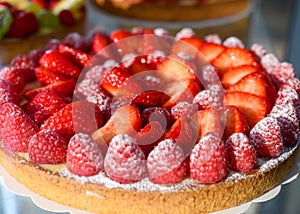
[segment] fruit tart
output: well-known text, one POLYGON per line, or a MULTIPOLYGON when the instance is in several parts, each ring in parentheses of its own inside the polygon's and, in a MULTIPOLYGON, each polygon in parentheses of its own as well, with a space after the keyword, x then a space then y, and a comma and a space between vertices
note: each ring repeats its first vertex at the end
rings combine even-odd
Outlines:
POLYGON ((31 190, 49 199, 78 209, 96 213, 150 213, 207 213, 234 207, 252 200, 278 185, 295 164, 299 151, 298 139, 300 111, 299 105, 300 83, 291 64, 280 61, 260 44, 254 44, 248 50, 238 38, 232 37, 222 40, 217 35, 208 35, 202 39, 196 36, 191 29, 183 29, 174 37, 170 37, 165 29, 135 29, 131 31, 117 30, 108 34, 98 30, 92 31, 86 36, 67 44, 62 41, 48 46, 40 54, 15 57, 12 64, 3 68, 0 73, 0 98, 1 103, 0 128, 1 143, 0 152, 0 164, 17 180, 31 190), (85 49, 80 48, 77 44, 85 44, 85 49))
POLYGON ((0 32, 0 65, 4 65, 10 62, 13 57, 20 54, 27 54, 30 50, 44 47, 45 43, 52 38, 63 39, 69 32, 75 32, 84 33, 85 27, 85 0, 76 0, 74 1, 68 0, 50 1, 40 0, 0 0, 0 16, 4 18, 0 22, 1 29, 0 32))

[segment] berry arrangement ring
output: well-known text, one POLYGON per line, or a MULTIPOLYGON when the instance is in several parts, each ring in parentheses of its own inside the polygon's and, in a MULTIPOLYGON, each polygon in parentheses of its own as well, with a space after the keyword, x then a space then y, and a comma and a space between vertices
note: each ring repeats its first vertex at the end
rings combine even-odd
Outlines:
POLYGON ((300 111, 300 83, 291 64, 280 61, 261 45, 255 44, 248 48, 236 37, 230 37, 223 41, 216 35, 208 35, 202 39, 198 38, 191 29, 182 29, 174 38, 164 29, 145 29, 135 28, 130 31, 118 30, 108 33, 95 29, 85 36, 77 36, 68 41, 49 41, 45 49, 14 58, 14 63, 3 68, 0 73, 0 162, 7 172, 29 189, 46 198, 74 208, 94 213, 150 213, 204 213, 222 210, 240 205, 259 197, 279 184, 294 166, 300 149, 298 139, 300 111))

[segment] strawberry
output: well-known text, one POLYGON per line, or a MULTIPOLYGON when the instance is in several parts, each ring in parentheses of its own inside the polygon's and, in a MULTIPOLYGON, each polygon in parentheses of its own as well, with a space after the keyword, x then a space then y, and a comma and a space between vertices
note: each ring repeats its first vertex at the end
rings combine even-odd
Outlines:
POLYGON ((260 70, 258 66, 248 65, 241 65, 243 66, 233 67, 227 70, 223 73, 222 79, 221 81, 224 87, 227 88, 230 86, 235 84, 236 83, 245 76, 251 73, 257 72, 260 70))
POLYGON ((188 37, 182 38, 174 43, 171 50, 171 54, 177 55, 183 53, 189 56, 190 56, 191 59, 193 59, 199 54, 199 50, 200 50, 204 43, 204 41, 200 39, 195 36, 191 36, 193 37, 188 37))
POLYGON ((147 71, 154 71, 156 70, 158 65, 161 63, 162 59, 162 57, 149 55, 138 55, 140 56, 136 56, 131 64, 128 68, 128 69, 131 74, 134 74, 147 71))
POLYGON ((156 30, 150 29, 145 29, 143 36, 139 36, 141 37, 141 43, 140 45, 142 49, 142 53, 144 54, 148 54, 152 55, 153 54, 157 54, 158 52, 163 53, 169 53, 172 43, 171 39, 169 37, 165 37, 165 35, 159 34, 154 31, 156 30))
POLYGON ((75 133, 81 132, 89 134, 91 133, 103 125, 103 117, 101 112, 95 104, 89 103, 85 101, 77 101, 67 105, 58 111, 56 112, 41 124, 40 130, 51 130, 56 132, 65 138, 69 140, 75 133))
POLYGON ((223 139, 225 140, 233 134, 236 133, 243 133, 247 135, 248 134, 250 130, 246 116, 235 106, 224 106, 219 112, 221 120, 222 128, 223 126, 225 127, 223 135, 223 139))
POLYGON ((39 61, 40 65, 54 72, 66 77, 76 79, 78 78, 81 72, 79 68, 75 65, 73 63, 68 57, 61 53, 57 50, 49 50, 41 57, 39 61))
POLYGON ((147 167, 149 174, 149 178, 153 183, 162 184, 175 184, 180 182, 184 177, 186 173, 186 163, 184 154, 181 148, 177 145, 171 140, 162 141, 152 150, 147 159, 147 167))
POLYGON ((47 91, 51 90, 56 92, 60 94, 64 97, 71 97, 73 93, 75 86, 76 83, 75 80, 71 79, 64 81, 63 80, 59 80, 53 83, 46 86, 30 89, 29 90, 25 92, 25 97, 29 99, 33 98, 36 94, 40 93, 43 91, 47 91))
POLYGON ((169 100, 170 97, 166 94, 163 92, 155 90, 150 90, 152 91, 145 91, 139 94, 133 99, 133 103, 138 106, 142 108, 153 107, 161 107, 165 102, 169 100))
POLYGON ((189 166, 190 170, 190 177, 197 180, 201 183, 208 184, 213 184, 218 182, 228 174, 227 165, 228 167, 228 159, 224 143, 221 140, 215 133, 207 133, 199 142, 193 149, 190 158, 189 166))
POLYGON ((221 107, 223 104, 223 93, 222 93, 218 91, 206 90, 204 90, 200 92, 194 97, 193 102, 194 103, 197 105, 199 110, 200 110, 213 107, 216 108, 221 107))
POLYGON ((193 116, 195 118, 197 129, 198 127, 198 135, 197 139, 199 140, 205 135, 208 133, 212 132, 219 136, 220 138, 223 134, 223 130, 221 126, 221 123, 218 112, 215 108, 206 108, 205 110, 199 111, 193 116))
POLYGON ((280 126, 278 122, 275 118, 271 117, 265 117, 265 118, 258 122, 253 128, 250 133, 250 140, 251 144, 255 147, 258 157, 274 157, 272 158, 278 157, 281 153, 283 149, 283 143, 280 126))
POLYGON ((16 93, 20 94, 24 91, 25 87, 25 81, 24 77, 21 72, 21 70, 15 67, 11 66, 6 66, 8 67, 3 67, 0 72, 0 79, 1 79, 10 83, 14 91, 15 89, 16 93))
POLYGON ((111 41, 110 40, 105 34, 101 33, 100 33, 96 35, 95 34, 92 44, 92 52, 97 55, 102 56, 109 59, 113 59, 117 61, 118 61, 119 57, 120 57, 118 52, 117 51, 115 46, 113 45, 111 45, 111 41))
POLYGON ((53 114, 58 111, 66 105, 66 100, 60 95, 54 91, 44 91, 34 96, 33 98, 23 105, 23 108, 28 115, 39 125, 53 114))
POLYGON ((120 135, 115 136, 110 143, 106 156, 104 160, 104 166, 106 174, 113 180, 122 183, 131 183, 136 182, 146 177, 147 172, 146 165, 146 159, 144 154, 140 148, 135 140, 131 137, 123 134, 118 134, 120 135))
POLYGON ((249 51, 245 49, 236 47, 232 47, 234 48, 228 48, 212 61, 212 65, 218 68, 221 73, 223 73, 230 68, 245 65, 252 65, 256 66, 257 62, 255 56, 249 51))
POLYGON ((231 86, 227 89, 227 92, 232 92, 237 91, 246 92, 260 96, 267 98, 269 98, 269 100, 272 106, 275 102, 275 100, 277 95, 275 87, 272 84, 268 78, 264 73, 260 72, 256 72, 254 73, 249 74, 241 79, 235 84, 231 86))
POLYGON ((44 86, 47 85, 55 83, 57 81, 64 81, 68 80, 67 78, 59 74, 55 73, 48 69, 40 66, 38 68, 37 66, 34 70, 36 77, 39 83, 44 86))
POLYGON ((204 56, 207 61, 211 62, 218 56, 226 50, 226 47, 222 45, 215 43, 207 42, 203 44, 200 50, 201 54, 204 56))
POLYGON ((158 121, 150 121, 147 125, 138 132, 137 133, 134 138, 135 138, 139 146, 142 150, 147 157, 148 155, 159 142, 164 138, 165 134, 165 132, 162 127, 158 121))
POLYGON ((33 59, 28 56, 24 55, 20 55, 13 58, 13 59, 10 64, 10 65, 15 67, 16 68, 20 70, 21 75, 23 75, 26 82, 32 82, 36 79, 34 69, 37 65, 35 61, 33 59))
POLYGON ((160 123, 161 127, 165 130, 169 129, 172 123, 173 122, 172 117, 169 111, 163 108, 159 107, 150 107, 145 109, 144 109, 141 116, 143 124, 146 125, 152 121, 156 121, 160 123))
POLYGON ((185 102, 180 102, 171 108, 171 114, 174 120, 176 120, 180 118, 181 117, 188 117, 188 118, 195 114, 198 110, 198 108, 197 104, 185 102))
POLYGON ((177 119, 167 133, 165 139, 170 139, 174 141, 175 143, 181 147, 183 151, 186 156, 189 155, 192 149, 196 143, 198 134, 197 131, 197 125, 195 121, 191 119, 182 117, 178 118, 180 119, 177 119))
POLYGON ((68 46, 61 44, 60 44, 58 49, 60 53, 64 54, 65 55, 70 57, 68 58, 72 58, 74 62, 78 63, 81 68, 85 67, 88 64, 92 57, 90 54, 84 52, 68 46))
POLYGON ((47 1, 43 0, 32 0, 32 3, 36 4, 43 8, 44 9, 48 9, 48 5, 47 1))
POLYGON ((225 145, 228 155, 230 168, 236 171, 243 172, 247 172, 254 168, 256 166, 257 160, 256 152, 254 147, 251 143, 249 138, 243 133, 235 133, 229 137, 226 142, 225 145))
POLYGON ((276 118, 279 124, 283 141, 284 145, 287 146, 293 146, 297 141, 299 130, 299 121, 297 117, 297 113, 292 101, 293 100, 288 100, 282 105, 278 104, 273 107, 270 116, 276 118))
POLYGON ((27 152, 28 148, 29 138, 34 135, 38 131, 38 127, 24 111, 18 106, 12 103, 5 103, 0 107, 1 113, 0 119, 1 123, 1 127, 0 130, 1 138, 4 148, 10 151, 15 152, 27 152))
POLYGON ((134 94, 141 91, 141 87, 138 83, 134 78, 130 78, 130 74, 124 69, 120 67, 115 67, 111 69, 104 73, 100 83, 102 88, 106 90, 110 95, 115 96, 129 95, 133 93, 134 94))
POLYGON ((19 96, 13 88, 11 84, 8 82, 4 80, 0 79, 0 106, 5 103, 9 103, 10 102, 18 105, 20 101, 20 97, 19 96))
POLYGON ((140 129, 142 125, 142 122, 141 117, 139 111, 136 106, 130 105, 124 105, 116 110, 111 117, 104 126, 94 132, 92 135, 93 138, 97 143, 102 144, 104 143, 109 144, 113 137, 118 134, 127 134, 131 135, 140 129))
POLYGON ((232 105, 238 107, 243 113, 247 118, 247 119, 250 129, 259 121, 265 117, 270 111, 270 104, 268 99, 264 97, 259 96, 245 92, 229 92, 225 94, 224 101, 224 105, 232 105))
POLYGON ((121 30, 116 30, 111 33, 110 36, 110 41, 113 42, 117 49, 119 54, 122 56, 124 56, 128 54, 137 54, 139 50, 141 47, 141 43, 142 37, 138 36, 133 36, 133 34, 127 31, 120 29, 121 30))
POLYGON ((15 10, 13 14, 13 21, 8 32, 5 35, 5 37, 10 38, 23 38, 31 35, 37 32, 39 28, 38 20, 32 12, 28 12, 21 10, 15 10))
POLYGON ((89 135, 81 133, 76 133, 70 140, 67 151, 67 166, 70 171, 75 174, 81 176, 92 176, 97 174, 101 171, 104 171, 104 167, 103 164, 104 162, 101 150, 98 145, 89 135))
POLYGON ((65 163, 66 161, 67 148, 68 142, 58 134, 56 132, 48 130, 43 130, 38 132, 30 138, 28 146, 28 154, 31 161, 36 164, 56 164, 65 163))

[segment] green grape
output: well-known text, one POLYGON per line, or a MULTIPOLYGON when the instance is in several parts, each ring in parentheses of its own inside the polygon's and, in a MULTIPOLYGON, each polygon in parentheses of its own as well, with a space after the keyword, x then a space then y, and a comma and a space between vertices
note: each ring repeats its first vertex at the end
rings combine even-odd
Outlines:
POLYGON ((0 5, 0 41, 4 36, 7 32, 8 32, 13 21, 13 18, 11 14, 8 9, 8 8, 5 7, 0 5))
POLYGON ((40 6, 36 4, 32 3, 28 5, 24 10, 28 12, 32 12, 36 17, 38 13, 42 10, 44 9, 40 6))
POLYGON ((53 9, 53 13, 57 15, 63 10, 68 10, 72 12, 72 13, 76 13, 85 3, 87 1, 83 0, 60 0, 53 9))
POLYGON ((46 27, 44 28, 57 29, 61 27, 61 26, 59 18, 52 13, 51 11, 45 10, 40 10, 38 14, 37 13, 37 18, 39 22, 41 28, 46 27))

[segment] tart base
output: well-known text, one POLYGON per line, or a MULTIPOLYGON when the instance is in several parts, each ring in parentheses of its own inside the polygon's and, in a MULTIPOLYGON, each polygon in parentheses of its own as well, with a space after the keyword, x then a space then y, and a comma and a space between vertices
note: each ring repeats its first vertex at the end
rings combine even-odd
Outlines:
POLYGON ((18 156, 7 151, 0 147, 0 162, 7 172, 17 179, 21 183, 29 189, 44 197, 62 204, 79 209, 95 213, 120 213, 120 209, 124 214, 135 213, 193 213, 197 214, 217 211, 237 206, 252 200, 256 198, 278 185, 281 181, 288 173, 297 161, 297 157, 300 150, 300 146, 298 146, 287 159, 278 159, 278 163, 271 166, 267 169, 262 171, 256 170, 251 171, 246 177, 235 180, 231 180, 223 181, 213 185, 194 185, 190 186, 185 189, 177 189, 175 188, 171 191, 142 191, 133 189, 113 188, 109 188, 101 184, 89 183, 83 183, 71 178, 61 176, 59 173, 50 171, 35 165, 28 161, 23 159, 18 156))

